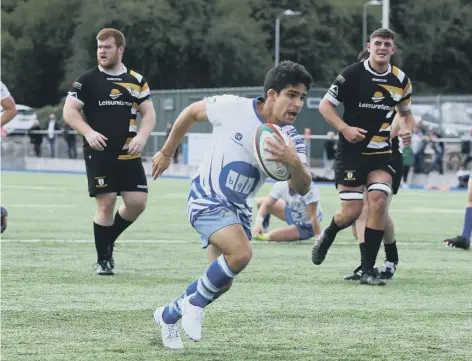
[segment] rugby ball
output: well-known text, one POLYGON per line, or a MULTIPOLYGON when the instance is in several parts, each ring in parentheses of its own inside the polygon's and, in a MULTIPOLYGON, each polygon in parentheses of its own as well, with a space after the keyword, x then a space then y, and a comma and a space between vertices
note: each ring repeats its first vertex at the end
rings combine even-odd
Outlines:
POLYGON ((281 127, 271 123, 263 124, 257 129, 254 140, 254 154, 259 166, 269 178, 279 181, 287 181, 291 176, 289 167, 281 162, 266 159, 272 157, 272 155, 267 149, 266 140, 270 137, 272 137, 288 144, 290 143, 290 137, 282 131, 281 127))

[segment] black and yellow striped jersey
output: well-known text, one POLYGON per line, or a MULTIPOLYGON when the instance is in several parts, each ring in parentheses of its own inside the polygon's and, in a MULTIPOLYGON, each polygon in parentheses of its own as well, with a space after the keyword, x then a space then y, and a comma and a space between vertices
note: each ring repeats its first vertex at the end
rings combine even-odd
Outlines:
POLYGON ((358 127, 367 130, 366 138, 362 142, 351 144, 340 133, 338 144, 338 151, 345 154, 375 155, 391 153, 390 140, 391 124, 396 113, 395 108, 405 111, 411 108, 411 101, 412 87, 411 82, 404 72, 395 66, 390 65, 387 71, 382 74, 377 73, 369 66, 369 61, 357 62, 344 69, 331 86, 324 98, 336 106, 343 102, 344 109, 343 120, 350 126, 358 127))
MULTIPOLYGON (((135 71, 124 68, 124 72, 119 75, 111 75, 105 72, 99 65, 80 75, 72 85, 68 95, 83 105, 85 119, 92 129, 102 134, 108 138, 107 145, 103 154, 118 158, 123 160, 136 158, 140 155, 129 155, 127 151, 129 142, 137 133, 137 125, 136 121, 139 105, 146 101, 151 101, 150 89, 144 77, 135 71)), ((89 146, 84 138, 84 148, 89 146)))

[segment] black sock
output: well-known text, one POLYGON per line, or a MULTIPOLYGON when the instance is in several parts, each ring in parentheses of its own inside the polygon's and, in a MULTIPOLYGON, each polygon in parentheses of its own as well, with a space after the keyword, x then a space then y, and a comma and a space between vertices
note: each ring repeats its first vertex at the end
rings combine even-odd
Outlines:
POLYGON ((359 243, 360 252, 361 258, 361 265, 364 265, 366 263, 367 257, 367 252, 366 245, 363 241, 363 243, 359 243))
POLYGON ((365 230, 365 235, 366 259, 363 265, 362 264, 364 272, 369 271, 369 272, 373 270, 383 237, 384 233, 384 230, 377 230, 366 227, 365 230))
POLYGON ((94 235, 98 261, 107 259, 109 252, 109 246, 111 242, 112 238, 111 236, 112 232, 112 226, 104 226, 94 223, 94 235))
POLYGON ((331 237, 329 238, 334 238, 337 234, 340 231, 347 227, 339 226, 337 225, 333 217, 331 222, 326 231, 331 237))
POLYGON ((120 216, 119 212, 118 210, 115 214, 114 223, 112 227, 113 227, 113 231, 112 246, 121 233, 133 223, 132 221, 128 221, 124 219, 120 216))
POLYGON ((396 243, 396 241, 392 242, 394 243, 388 244, 384 244, 384 247, 386 256, 386 260, 389 262, 393 262, 394 264, 398 264, 399 261, 397 248, 396 243))

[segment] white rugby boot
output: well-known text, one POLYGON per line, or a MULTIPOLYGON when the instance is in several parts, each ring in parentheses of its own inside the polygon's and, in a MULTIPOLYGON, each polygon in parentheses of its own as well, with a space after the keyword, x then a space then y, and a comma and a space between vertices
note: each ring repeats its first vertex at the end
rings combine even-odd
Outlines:
POLYGON ((168 324, 163 321, 162 316, 165 307, 159 307, 154 313, 154 321, 161 329, 162 341, 164 346, 171 349, 180 349, 185 348, 181 340, 179 332, 177 323, 173 324, 168 324))
POLYGON ((204 319, 204 309, 200 307, 190 304, 189 300, 191 296, 188 296, 183 299, 181 304, 182 318, 182 327, 187 336, 192 340, 197 342, 200 341, 201 337, 202 324, 204 319))

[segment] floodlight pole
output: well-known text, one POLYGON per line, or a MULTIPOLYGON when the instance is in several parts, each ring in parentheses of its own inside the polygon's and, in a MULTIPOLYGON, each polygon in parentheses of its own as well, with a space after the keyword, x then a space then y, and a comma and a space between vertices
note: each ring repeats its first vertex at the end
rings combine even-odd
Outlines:
POLYGON ((367 40, 367 7, 371 5, 373 6, 378 5, 383 5, 382 1, 380 0, 372 0, 363 4, 362 21, 362 46, 361 50, 366 48, 367 40))
POLYGON ((299 11, 294 11, 290 9, 287 9, 278 16, 277 17, 275 23, 275 65, 278 65, 280 61, 280 20, 282 16, 300 16, 302 13, 299 11))

